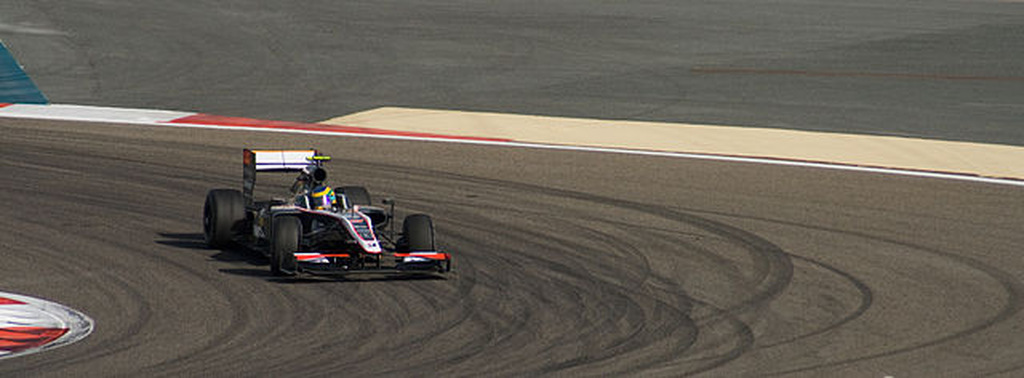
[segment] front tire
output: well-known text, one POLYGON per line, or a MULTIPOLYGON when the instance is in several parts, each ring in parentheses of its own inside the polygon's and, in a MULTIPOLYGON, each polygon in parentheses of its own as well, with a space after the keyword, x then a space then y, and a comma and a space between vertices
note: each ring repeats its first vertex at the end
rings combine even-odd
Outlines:
POLYGON ((299 243, 302 233, 302 225, 299 218, 292 216, 281 216, 275 218, 273 222, 273 229, 270 258, 270 263, 271 273, 276 276, 290 276, 296 274, 296 261, 294 253, 299 247, 299 243))
POLYGON ((211 248, 222 248, 230 245, 240 224, 245 218, 245 207, 242 195, 238 190, 224 189, 216 189, 208 192, 204 206, 203 224, 204 228, 204 235, 207 246, 211 248))
POLYGON ((429 215, 423 214, 414 214, 406 217, 403 222, 403 229, 404 249, 409 252, 424 251, 436 251, 434 229, 432 221, 429 215))

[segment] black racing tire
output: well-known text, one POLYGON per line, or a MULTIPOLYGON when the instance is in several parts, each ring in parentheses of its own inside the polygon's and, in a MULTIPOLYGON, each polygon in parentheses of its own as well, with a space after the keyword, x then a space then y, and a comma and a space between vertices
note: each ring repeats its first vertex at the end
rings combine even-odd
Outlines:
POLYGON ((364 206, 372 206, 371 196, 365 187, 357 186, 346 186, 338 189, 341 193, 345 195, 348 200, 348 204, 350 207, 355 205, 364 206))
POLYGON ((403 222, 403 229, 404 249, 409 252, 422 251, 435 251, 435 237, 433 223, 429 215, 423 214, 414 214, 406 217, 403 222))
POLYGON ((215 189, 208 192, 204 206, 203 221, 204 235, 207 246, 211 248, 224 248, 231 244, 240 225, 245 219, 245 208, 243 196, 240 191, 229 189, 215 189))
POLYGON ((290 216, 279 216, 274 218, 273 223, 270 259, 270 265, 271 273, 276 276, 290 276, 296 274, 296 260, 293 253, 298 250, 300 240, 302 233, 302 223, 298 217, 290 216))

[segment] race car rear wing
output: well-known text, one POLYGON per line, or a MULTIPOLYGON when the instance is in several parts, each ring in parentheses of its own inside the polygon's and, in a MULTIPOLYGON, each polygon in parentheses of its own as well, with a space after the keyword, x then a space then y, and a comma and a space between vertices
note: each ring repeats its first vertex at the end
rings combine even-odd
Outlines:
POLYGON ((317 150, 253 150, 245 149, 243 152, 243 163, 247 166, 251 166, 257 171, 277 171, 282 172, 295 171, 299 171, 311 164, 314 164, 314 159, 318 154, 317 150))
POLYGON ((253 205, 253 194, 255 186, 257 172, 295 172, 302 171, 311 165, 319 166, 321 162, 331 158, 319 154, 316 149, 302 150, 257 150, 243 149, 243 183, 242 194, 247 207, 253 205))

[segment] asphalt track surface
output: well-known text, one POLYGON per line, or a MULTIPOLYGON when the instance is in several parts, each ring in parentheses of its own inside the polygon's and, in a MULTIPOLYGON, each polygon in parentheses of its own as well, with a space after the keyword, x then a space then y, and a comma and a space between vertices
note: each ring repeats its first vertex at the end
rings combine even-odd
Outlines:
POLYGON ((525 376, 542 375, 873 376, 1016 376, 1022 373, 1024 264, 1019 254, 1023 239, 1024 192, 1016 187, 814 169, 578 152, 176 128, 4 120, 0 121, 3 192, 11 211, 1 219, 5 290, 53 299, 89 314, 96 322, 95 334, 75 345, 0 363, 0 375, 340 375, 525 376), (433 213, 442 245, 455 254, 457 274, 446 280, 397 280, 378 277, 348 280, 283 280, 270 276, 266 260, 244 251, 204 249, 200 232, 202 200, 208 188, 239 186, 241 146, 316 146, 335 155, 331 170, 337 183, 366 185, 377 198, 395 197, 404 211, 433 213))
MULTIPOLYGON (((680 376, 1020 376, 1024 370, 1022 222, 1024 194, 1018 187, 801 168, 592 153, 309 136, 2 119, 0 123, 0 190, 10 211, 0 219, 3 290, 46 298, 82 311, 96 321, 96 331, 82 343, 0 363, 1 376, 196 375, 444 376, 623 375, 680 376), (448 280, 280 280, 269 276, 266 260, 244 252, 207 250, 201 246, 200 213, 206 189, 239 186, 241 147, 315 146, 336 156, 332 172, 340 184, 366 184, 374 195, 396 197, 403 211, 433 213, 443 245, 456 254, 456 274, 448 280)), ((0 36, 54 102, 177 109, 285 120, 316 120, 387 104, 573 116, 739 124, 920 136, 1021 145, 1020 3, 962 1, 845 3, 814 1, 687 3, 649 2, 589 7, 584 2, 502 3, 499 10, 465 2, 382 2, 261 6, 254 2, 12 1, 0 4, 0 36)))

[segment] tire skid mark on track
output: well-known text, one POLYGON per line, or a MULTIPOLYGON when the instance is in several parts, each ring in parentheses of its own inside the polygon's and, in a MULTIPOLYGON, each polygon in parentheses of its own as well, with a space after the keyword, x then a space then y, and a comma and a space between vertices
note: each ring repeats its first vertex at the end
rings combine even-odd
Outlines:
MULTIPOLYGON (((596 324, 583 318, 577 318, 573 323, 580 324, 587 324, 586 328, 571 334, 556 335, 538 354, 545 355, 567 344, 579 343, 583 340, 607 338, 609 330, 618 328, 622 320, 635 316, 641 316, 628 322, 629 326, 623 333, 613 332, 616 336, 609 341, 603 341, 600 354, 587 356, 556 363, 537 373, 572 373, 571 368, 598 363, 611 359, 617 354, 621 357, 634 349, 645 347, 647 345, 630 345, 645 338, 634 338, 640 333, 669 335, 680 332, 678 325, 672 325, 668 328, 648 329, 646 310, 630 316, 631 309, 648 306, 640 304, 649 300, 650 294, 640 289, 628 289, 634 286, 624 285, 617 282, 611 282, 600 285, 604 299, 598 303, 611 302, 612 304, 600 307, 601 316, 596 324)), ((543 255, 531 257, 529 267, 523 267, 527 272, 531 270, 541 270, 555 274, 544 273, 550 277, 544 280, 555 286, 577 294, 593 291, 586 286, 594 286, 594 272, 588 270, 585 264, 581 266, 568 266, 565 262, 555 258, 547 258, 543 255)), ((686 319, 686 308, 679 308, 679 304, 657 301, 653 312, 658 313, 667 310, 673 313, 669 318, 686 319)), ((580 248, 576 245, 562 241, 556 241, 557 246, 538 246, 548 251, 544 255, 562 256, 580 248)), ((580 299, 570 302, 585 311, 585 304, 593 300, 580 299)), ((690 344, 689 338, 681 338, 676 340, 684 347, 671 349, 681 351, 690 344)), ((508 234, 522 235, 533 230, 513 229, 508 234)), ((550 305, 565 306, 566 301, 553 300, 544 302, 550 305)), ((474 228, 473 223, 460 223, 456 226, 460 229, 474 228)), ((524 241, 535 240, 537 235, 526 235, 524 241)), ((662 358, 673 358, 677 356, 673 353, 666 353, 662 358)), ((641 278, 645 281, 650 278, 641 278)))
POLYGON ((884 352, 871 354, 855 358, 846 359, 838 362, 825 363, 820 365, 803 367, 784 371, 773 372, 773 375, 780 375, 803 372, 829 367, 835 367, 910 352, 940 345, 957 339, 975 334, 997 324, 1008 320, 1020 312, 1023 307, 1020 299, 1024 293, 1024 285, 1011 275, 994 267, 988 266, 976 260, 907 243, 889 241, 899 245, 924 251, 948 259, 953 260, 987 274, 998 281, 1006 291, 1008 298, 1005 306, 996 314, 984 322, 976 325, 930 341, 884 352))
MULTIPOLYGON (((651 369, 663 369, 668 366, 674 366, 673 372, 685 371, 689 375, 712 369, 738 357, 753 344, 754 338, 753 334, 747 325, 735 316, 724 311, 717 305, 692 297, 684 288, 673 282, 677 277, 670 277, 654 274, 648 270, 652 275, 647 281, 659 281, 664 284, 657 291, 667 296, 678 295, 686 299, 684 314, 692 326, 704 339, 703 344, 698 344, 698 335, 694 335, 694 340, 686 342, 688 348, 667 348, 669 352, 657 358, 643 361, 642 366, 647 366, 651 369), (725 327, 733 330, 724 333, 725 337, 714 338, 707 340, 708 330, 716 327, 725 327), (687 366, 671 361, 682 356, 688 356, 687 361, 706 361, 707 365, 687 366), (693 316, 694 312, 711 314, 705 322, 698 316, 693 316), (722 345, 734 345, 723 350, 717 349, 722 345), (679 354, 674 354, 670 351, 679 351, 679 354), (703 356, 710 352, 712 356, 703 356)), ((657 334, 671 335, 668 329, 656 329, 651 332, 657 334)), ((636 297, 643 297, 645 293, 638 290, 629 295, 636 297)), ((646 345, 641 349, 653 349, 653 345, 646 345)), ((690 248, 688 244, 681 244, 681 249, 690 248)), ((627 283, 621 285, 627 288, 632 287, 627 283)), ((592 238, 599 238, 599 235, 591 235, 592 238)), ((594 221, 604 223, 603 219, 594 221)), ((612 260, 621 259, 613 256, 612 260)), ((645 265, 650 266, 644 258, 645 265)), ((730 264, 729 268, 737 268, 730 264)), ((629 371, 621 371, 623 375, 629 371)), ((656 345, 660 343, 648 343, 656 345)))
MULTIPOLYGON (((574 267, 569 267, 557 261, 552 262, 557 268, 551 271, 556 273, 551 277, 562 277, 563 280, 571 280, 575 278, 576 281, 584 282, 589 277, 583 276, 576 272, 574 267)), ((463 219, 464 223, 457 224, 460 230, 472 229, 477 223, 490 224, 490 223, 474 218, 471 214, 461 214, 457 217, 451 217, 454 219, 463 219), (466 220, 462 217, 469 217, 470 219, 466 220)), ((516 229, 509 234, 519 236, 522 234, 527 234, 526 240, 543 240, 544 234, 539 234, 529 235, 529 233, 536 233, 536 228, 529 228, 525 229, 516 229)), ((505 254, 498 254, 496 258, 508 260, 506 261, 501 261, 501 264, 507 264, 513 266, 519 265, 519 259, 508 259, 505 254)), ((560 246, 555 248, 566 252, 570 250, 579 249, 573 244, 559 241, 560 246)), ((583 361, 568 361, 567 364, 576 364, 583 363, 583 361)), ((643 275, 627 274, 627 276, 636 276, 646 280, 643 275)), ((620 283, 615 283, 612 288, 620 286, 620 283)), ((641 297, 631 293, 629 296, 636 297, 641 297)), ((552 247, 540 247, 549 249, 552 247)), ((560 252, 556 254, 564 254, 560 252)), ((562 343, 554 343, 556 345, 562 343)), ((464 269, 459 270, 464 272, 464 269)), ((628 335, 633 335, 633 332, 628 335)))
MULTIPOLYGON (((544 260, 533 256, 524 264, 521 259, 512 259, 510 253, 516 253, 504 245, 492 244, 490 250, 502 257, 486 264, 488 266, 509 266, 521 274, 513 275, 493 275, 487 282, 509 282, 504 285, 485 288, 493 296, 505 296, 509 287, 516 287, 519 291, 530 294, 529 298, 560 308, 573 308, 575 315, 561 320, 576 326, 584 325, 591 314, 584 306, 589 290, 580 286, 582 274, 557 262, 544 260), (550 276, 533 278, 531 272, 539 267, 549 267, 554 271, 550 276), (552 291, 544 289, 551 287, 553 279, 558 281, 560 290, 552 291)), ((556 338, 547 347, 536 353, 540 355, 551 355, 551 347, 562 343, 558 341, 561 335, 551 335, 546 333, 547 325, 552 319, 543 318, 543 314, 530 311, 535 307, 526 305, 519 306, 517 302, 513 309, 504 313, 492 313, 493 316, 518 318, 511 323, 512 327, 505 321, 494 323, 501 326, 492 329, 500 333, 518 329, 523 331, 514 331, 499 339, 494 340, 488 347, 504 349, 520 344, 515 339, 524 337, 524 333, 531 335, 543 335, 545 339, 556 338)), ((563 252, 572 246, 562 245, 562 241, 548 240, 537 242, 532 238, 520 233, 521 229, 502 229, 501 239, 530 246, 531 250, 548 250, 554 253, 563 252)), ((480 232, 495 232, 486 228, 458 221, 452 224, 460 228, 480 232)), ((514 359, 490 369, 491 373, 497 374, 512 367, 514 359)), ((622 305, 615 310, 622 310, 622 305)), ((580 338, 588 338, 584 334, 580 338)))
MULTIPOLYGON (((855 309, 828 326, 775 343, 758 346, 760 348, 776 347, 800 340, 825 334, 858 318, 870 308, 872 301, 872 295, 870 287, 852 275, 827 264, 811 259, 786 254, 787 258, 792 258, 826 270, 852 285, 857 291, 861 293, 860 300, 855 309)), ((725 309, 722 312, 741 313, 746 310, 752 310, 751 307, 770 300, 770 296, 763 295, 759 297, 754 297, 745 302, 733 307, 725 309)), ((650 213, 661 215, 669 219, 676 219, 677 212, 660 208, 648 209, 650 213)), ((776 262, 768 261, 761 266, 759 278, 763 284, 765 277, 770 274, 764 272, 772 269, 764 266, 770 266, 776 262)), ((758 245, 771 249, 770 243, 747 237, 744 241, 750 245, 758 245)), ((878 357, 906 352, 917 348, 905 348, 894 352, 846 362, 850 363, 878 357)), ((531 190, 515 183, 505 182, 498 182, 494 185, 505 187, 512 186, 519 190, 531 190)), ((1000 319, 1005 319, 1018 311, 1014 305, 1010 310, 1001 312, 1000 319)), ((589 198, 585 195, 575 195, 570 194, 565 197, 590 199, 601 203, 602 199, 589 198)), ((1004 279, 1000 281, 1005 285, 1016 285, 1012 279, 1004 279)), ((766 284, 770 288, 776 288, 775 292, 781 291, 780 285, 766 284)), ((714 229, 717 225, 713 223, 704 223, 705 227, 714 229)), ((805 370, 790 370, 778 373, 782 374, 800 372, 805 370)), ((545 188, 539 188, 546 194, 551 194, 552 190, 545 188)), ((788 266, 785 275, 791 274, 792 267, 788 266)), ((431 175, 445 174, 442 172, 432 172, 431 175)), ((553 190, 557 194, 566 194, 557 190, 553 190)), ((733 238, 725 237, 729 240, 737 240, 733 238)), ((938 342, 925 345, 934 345, 938 342)), ((735 234, 724 233, 731 236, 735 234)), ((761 293, 773 291, 767 290, 761 293)), ((831 364, 825 366, 836 366, 831 364)), ((911 248, 911 245, 904 245, 911 248)), ((451 178, 457 180, 459 178, 451 178)))
MULTIPOLYGON (((204 356, 226 345, 230 345, 249 325, 240 318, 238 312, 230 315, 230 320, 227 327, 213 336, 205 343, 192 348, 190 352, 157 365, 147 367, 147 371, 166 373, 174 370, 168 368, 180 364, 186 364, 196 356, 204 356)), ((147 332, 149 327, 153 327, 154 310, 148 298, 135 288, 140 284, 131 282, 127 278, 117 277, 104 273, 108 280, 119 283, 120 287, 130 289, 134 299, 132 303, 143 306, 143 314, 133 319, 130 326, 123 330, 123 334, 127 336, 147 332)), ((233 306, 238 306, 242 304, 234 299, 231 294, 216 281, 205 275, 198 269, 167 258, 158 254, 145 254, 137 257, 158 260, 161 265, 175 267, 177 271, 183 272, 198 282, 203 282, 214 292, 218 293, 233 306)), ((120 337, 106 353, 99 356, 116 354, 142 347, 147 340, 129 337, 120 337), (120 342, 126 345, 117 347, 120 342)), ((94 239, 94 241, 128 250, 138 249, 138 245, 133 243, 119 240, 94 239)), ((92 239, 87 235, 78 235, 85 239, 92 239)), ((111 211, 108 206, 104 211, 111 211)))
MULTIPOLYGON (((972 258, 943 251, 922 245, 885 237, 874 236, 859 232, 797 223, 768 218, 709 212, 702 212, 730 218, 739 218, 844 235, 873 240, 927 253, 983 273, 1000 284, 1007 297, 1004 304, 999 311, 984 321, 974 325, 928 341, 908 346, 895 348, 885 351, 837 361, 773 372, 769 375, 783 375, 807 372, 819 369, 836 367, 895 355, 937 346, 955 340, 975 334, 1009 319, 1024 310, 1024 284, 1009 273, 972 258)), ((1017 370, 1021 366, 1010 370, 1017 370)))
MULTIPOLYGON (((589 357, 585 362, 589 369, 616 358, 627 358, 638 351, 649 348, 650 345, 638 344, 639 340, 648 339, 644 336, 661 334, 665 338, 683 331, 684 335, 673 342, 675 346, 667 349, 671 351, 685 352, 695 341, 696 328, 688 314, 691 307, 689 299, 683 290, 673 293, 680 303, 673 303, 652 295, 649 280, 663 278, 652 274, 649 263, 640 250, 618 240, 589 228, 576 225, 566 219, 562 224, 569 228, 588 236, 591 242, 599 244, 601 248, 590 252, 625 252, 627 256, 616 256, 611 259, 618 262, 627 261, 638 263, 618 267, 607 264, 597 264, 596 269, 587 269, 578 278, 584 282, 589 277, 598 277, 612 287, 621 287, 625 298, 631 298, 634 304, 632 308, 647 307, 640 304, 644 301, 654 300, 650 313, 634 320, 626 331, 609 342, 603 343, 600 355, 589 357), (683 325, 671 323, 644 321, 648 319, 655 320, 660 313, 667 313, 672 315, 660 315, 682 321, 683 325), (624 273, 624 277, 608 276, 612 272, 624 273)), ((607 317, 596 326, 594 335, 583 334, 588 337, 599 338, 603 330, 610 329, 624 320, 615 310, 625 306, 619 305, 612 305, 607 317)), ((675 357, 669 353, 655 357, 648 353, 643 353, 648 360, 645 364, 653 364, 675 357)), ((572 272, 573 267, 561 265, 559 270, 565 275, 572 272)), ((579 248, 569 244, 568 248, 574 249, 579 248)), ((603 259, 594 259, 593 265, 603 259)), ((674 298, 670 294, 662 297, 674 298)))
MULTIPOLYGON (((784 290, 792 274, 792 265, 787 254, 774 244, 755 235, 723 223, 655 205, 651 205, 560 189, 536 186, 523 183, 475 177, 467 177, 447 172, 432 171, 428 174, 435 177, 441 176, 453 181, 480 183, 505 188, 512 188, 522 191, 535 192, 555 197, 567 198, 606 206, 610 205, 644 213, 671 221, 688 224, 709 232, 746 248, 754 259, 756 268, 753 281, 762 288, 757 296, 749 299, 730 310, 735 311, 764 301, 784 290)), ((406 174, 412 173, 393 166, 391 167, 379 167, 379 169, 397 169, 406 174)))
MULTIPOLYGON (((113 356, 143 347, 149 341, 132 336, 146 333, 155 325, 152 320, 156 316, 154 308, 150 305, 151 301, 139 288, 146 285, 138 281, 139 277, 128 277, 102 271, 93 271, 88 274, 100 277, 92 279, 106 283, 99 287, 106 292, 104 298, 123 298, 126 292, 131 301, 113 304, 126 307, 126 312, 134 315, 126 322, 122 322, 115 328, 121 337, 109 334, 103 327, 98 338, 109 341, 100 352, 87 352, 80 356, 60 363, 69 365, 92 359, 113 356)), ((69 205, 77 208, 76 214, 106 213, 117 214, 123 219, 163 217, 167 215, 155 209, 145 206, 134 206, 121 200, 97 198, 86 199, 75 196, 73 192, 61 192, 59 197, 69 201, 69 205)), ((230 292, 218 285, 216 281, 204 276, 198 268, 193 268, 158 254, 141 253, 133 259, 158 260, 160 265, 174 266, 174 272, 184 272, 198 281, 207 281, 214 291, 221 291, 224 299, 231 300, 230 292)), ((72 234, 77 238, 96 245, 114 246, 123 250, 138 250, 140 246, 132 241, 99 237, 95 237, 86 229, 79 233, 72 229, 67 229, 63 231, 72 234)), ((249 325, 237 322, 237 317, 224 332, 205 346, 200 346, 198 354, 205 353, 218 343, 231 341, 231 337, 249 325)), ((24 154, 17 154, 29 161, 50 161, 54 159, 41 159, 41 155, 48 154, 59 156, 60 151, 44 150, 26 150, 24 154)), ((107 176, 104 181, 111 184, 130 187, 140 185, 122 176, 107 176)), ((112 257, 106 259, 111 271, 130 271, 126 261, 121 261, 112 257)), ((36 224, 40 227, 46 227, 46 223, 41 220, 37 223, 34 218, 27 218, 22 221, 28 224, 36 224)), ((67 259, 69 255, 61 254, 61 259, 67 259)), ((51 244, 46 241, 41 241, 39 245, 51 244)), ((126 164, 123 159, 119 164, 126 164)), ((56 204, 50 203, 51 208, 56 204)))
MULTIPOLYGON (((662 208, 654 208, 650 206, 605 198, 579 193, 496 180, 466 177, 459 177, 443 172, 429 172, 430 177, 445 176, 446 181, 466 182, 504 188, 514 188, 519 192, 536 192, 540 194, 591 202, 598 206, 606 206, 610 204, 619 208, 631 210, 661 217, 674 222, 679 222, 705 230, 743 248, 755 262, 755 268, 750 297, 725 309, 717 309, 708 303, 703 303, 708 310, 702 318, 693 318, 698 324, 702 322, 709 327, 730 327, 736 329, 735 333, 741 336, 738 343, 718 358, 711 358, 712 362, 690 372, 694 373, 713 369, 741 356, 743 352, 752 346, 754 339, 753 334, 747 326, 735 316, 748 313, 769 302, 785 288, 792 273, 792 267, 786 254, 768 242, 721 223, 680 213, 662 208)), ((517 229, 515 234, 528 235, 529 239, 551 239, 550 235, 539 233, 532 229, 517 229)), ((570 275, 571 269, 564 266, 556 270, 570 275)), ((402 172, 406 175, 416 175, 412 172, 402 172)), ((641 297, 636 293, 632 293, 633 297, 641 297)), ((471 227, 463 223, 462 228, 471 227)), ((596 362, 589 359, 588 364, 596 362)), ((720 341, 713 345, 722 345, 720 341)), ((515 264, 511 260, 507 264, 515 264)), ((553 262, 543 261, 549 264, 553 262)))
POLYGON ((820 261, 791 254, 791 258, 799 262, 803 262, 823 269, 849 282, 860 294, 861 300, 855 310, 850 312, 841 318, 825 327, 820 328, 808 333, 796 335, 780 341, 768 344, 760 344, 757 348, 772 348, 792 343, 809 338, 821 335, 841 327, 861 317, 871 307, 873 300, 873 294, 871 288, 851 274, 841 270, 833 266, 820 261))
MULTIPOLYGON (((254 335, 245 331, 252 327, 255 320, 240 312, 233 312, 228 318, 228 324, 215 334, 208 337, 205 341, 186 352, 147 367, 144 372, 151 374, 175 375, 184 373, 188 367, 207 362, 212 366, 219 366, 229 363, 234 359, 245 355, 246 351, 256 349, 265 343, 271 343, 280 337, 282 328, 274 329, 279 333, 269 332, 265 334, 254 335), (256 336, 256 340, 251 339, 256 336)), ((248 303, 241 298, 235 296, 216 281, 200 272, 176 262, 169 261, 163 263, 173 266, 177 266, 208 286, 222 299, 228 302, 231 308, 244 308, 248 303)), ((274 296, 283 300, 288 300, 288 296, 274 296)), ((287 316, 283 319, 294 319, 287 316)), ((218 371, 215 367, 212 371, 218 371)))
MULTIPOLYGON (((544 176, 506 177, 472 169, 443 172, 364 158, 335 158, 343 181, 366 177, 367 186, 400 200, 400 211, 433 213, 440 220, 441 241, 456 255, 456 274, 446 281, 355 279, 345 281, 272 279, 261 260, 236 251, 207 251, 190 242, 161 244, 156 235, 192 232, 195 208, 174 203, 174 197, 194 196, 212 185, 237 185, 236 155, 220 157, 232 142, 226 132, 202 132, 226 137, 220 144, 193 147, 180 162, 166 161, 157 168, 142 166, 175 148, 146 145, 152 152, 106 144, 78 127, 68 139, 86 139, 81 148, 51 133, 47 143, 29 144, 9 152, 44 169, 25 167, 28 182, 48 182, 67 172, 44 168, 60 166, 95 181, 85 181, 82 192, 96 192, 101 200, 74 212, 84 224, 66 234, 86 247, 111 253, 110 260, 85 261, 91 253, 65 261, 94 267, 109 263, 110 272, 123 280, 104 282, 104 293, 130 312, 136 300, 150 309, 149 318, 102 360, 111 371, 176 375, 286 374, 415 375, 427 372, 443 376, 636 374, 670 376, 729 372, 734 375, 816 374, 895 366, 879 359, 904 353, 911 359, 932 351, 908 353, 923 345, 941 351, 980 341, 951 342, 1000 323, 1001 330, 1018 311, 1020 291, 1012 276, 994 276, 976 268, 996 266, 987 260, 968 258, 981 265, 939 256, 951 273, 961 272, 981 282, 959 290, 959 297, 976 290, 987 295, 979 309, 953 327, 933 327, 938 333, 869 348, 859 347, 852 332, 886 330, 879 322, 908 320, 885 311, 893 292, 875 291, 873 276, 862 276, 871 264, 851 265, 847 259, 808 254, 797 238, 809 235, 809 242, 856 242, 850 248, 883 246, 875 260, 905 252, 918 255, 897 261, 905 266, 934 255, 909 246, 928 246, 880 231, 840 234, 823 225, 855 223, 847 219, 810 225, 821 230, 809 230, 798 210, 761 221, 736 207, 710 202, 708 209, 692 198, 644 204, 628 196, 631 187, 578 189, 574 182, 538 183, 544 176), (146 331, 158 321, 197 321, 166 313, 170 300, 180 300, 190 293, 170 292, 167 299, 148 287, 134 287, 145 299, 125 294, 119 285, 155 284, 173 281, 230 312, 233 320, 210 313, 208 331, 191 340, 173 335, 174 327, 146 331), (126 228, 88 228, 90 222, 116 219, 139 224, 132 240, 110 243, 126 228), (811 303, 813 316, 798 315, 800 304, 822 298, 822 291, 839 288, 838 304, 811 303), (168 355, 148 354, 143 361, 128 361, 139 349, 166 348, 168 355), (815 355, 814 347, 838 340, 838 353, 815 355), (243 332, 218 347, 207 348, 231 328, 243 332), (770 356, 803 355, 787 364, 773 362, 770 356), (116 208, 109 219, 91 213, 106 206, 116 208), (152 242, 161 253, 130 250, 152 242), (83 159, 54 164, 81 149, 83 159), (118 193, 141 193, 118 204, 118 193), (195 342, 185 346, 153 341, 154 334, 172 343, 195 342), (908 246, 885 247, 891 238, 908 246), (102 193, 98 181, 117 189, 102 193), (77 236, 93 232, 99 235, 88 241, 77 236), (155 200, 148 208, 132 200, 155 200), (145 267, 163 266, 159 271, 138 271, 145 267), (141 183, 152 175, 160 184, 141 183), (699 282, 713 276, 720 282, 699 282)), ((8 192, 42 214, 30 228, 54 227, 51 197, 71 204, 84 201, 57 185, 39 190, 10 188, 8 192)), ((70 357, 95 369, 95 354, 77 352, 70 357)), ((687 184, 680 196, 723 186, 687 184)), ((462 157, 443 148, 426 150, 448 160, 462 157)), ((1007 371, 1019 362, 986 365, 989 371, 1007 371)), ((1012 250, 1011 238, 996 239, 998 250, 1012 250)), ((913 272, 923 285, 936 283, 926 272, 913 272)), ((253 135, 254 145, 278 140, 253 135)), ((151 131, 158 139, 180 131, 151 131)), ((88 280, 109 279, 94 271, 88 280)), ((943 218, 947 227, 965 222, 943 218)), ((943 247, 931 247, 935 252, 956 254, 943 247)), ((36 366, 29 372, 59 372, 36 366)), ((347 140, 323 144, 354 145, 347 140)), ((1005 227, 993 237, 1014 231, 1005 227)), ((980 229, 995 221, 972 225, 980 229)), ((982 191, 994 195, 1009 190, 982 191)))
MULTIPOLYGON (((402 306, 402 316, 387 322, 392 325, 390 331, 407 334, 413 332, 410 337, 388 343, 388 349, 404 352, 401 357, 406 361, 410 361, 414 367, 390 367, 384 368, 356 367, 351 371, 365 374, 396 375, 422 372, 421 368, 428 366, 433 370, 440 370, 444 366, 438 366, 438 357, 434 350, 421 351, 420 346, 432 340, 454 338, 461 338, 455 352, 446 352, 444 358, 446 363, 458 363, 474 358, 484 352, 483 346, 493 341, 489 338, 474 340, 461 337, 462 327, 479 320, 474 312, 460 306, 451 305, 460 298, 470 298, 472 292, 479 290, 477 277, 471 261, 465 261, 468 270, 463 270, 459 276, 453 280, 456 284, 456 292, 450 297, 446 295, 443 299, 432 298, 429 292, 420 292, 419 298, 429 303, 433 314, 440 315, 425 319, 418 317, 412 308, 402 306), (433 326, 422 331, 424 322, 433 326)), ((361 350, 351 361, 356 363, 365 356, 369 356, 376 352, 372 349, 361 350)), ((309 373, 329 375, 337 371, 325 367, 318 370, 313 370, 309 373)), ((340 341, 336 344, 328 344, 327 347, 343 347, 347 342, 340 341)), ((389 282, 385 285, 402 284, 399 282, 389 282)), ((415 289, 411 286, 403 289, 415 289)))
MULTIPOLYGON (((69 357, 55 361, 49 365, 27 369, 21 372, 29 375, 36 370, 66 367, 94 359, 111 356, 140 347, 142 341, 128 337, 143 332, 154 316, 154 312, 144 294, 125 277, 103 270, 76 273, 73 277, 87 282, 94 283, 104 306, 122 308, 123 312, 133 314, 132 319, 115 327, 107 327, 103 318, 96 318, 97 327, 92 336, 84 341, 85 345, 103 343, 103 349, 91 349, 77 348, 74 354, 69 357), (111 337, 109 332, 114 332, 124 337, 111 337)), ((71 251, 85 250, 107 244, 109 240, 93 237, 87 229, 77 233, 73 227, 66 227, 61 235, 53 238, 49 225, 32 217, 23 217, 18 219, 20 226, 9 228, 13 234, 19 238, 21 245, 49 246, 60 245, 72 235, 80 240, 75 247, 66 249, 71 251)), ((96 262, 86 260, 75 253, 67 254, 64 249, 37 248, 30 257, 34 264, 55 267, 63 267, 72 272, 77 271, 77 267, 96 262)), ((64 207, 66 203, 50 202, 45 206, 64 207)), ((115 266, 120 263, 115 260, 103 261, 115 266)), ((39 191, 34 194, 39 197, 39 191)))

